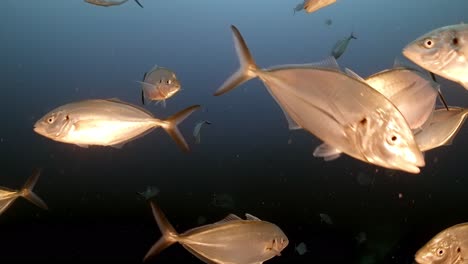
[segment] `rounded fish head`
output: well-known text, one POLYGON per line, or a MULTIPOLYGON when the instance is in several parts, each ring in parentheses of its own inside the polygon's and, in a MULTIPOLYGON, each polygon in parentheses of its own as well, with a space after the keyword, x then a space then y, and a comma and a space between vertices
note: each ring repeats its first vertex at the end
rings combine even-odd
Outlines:
POLYGON ((458 39, 456 31, 449 26, 433 30, 419 37, 404 47, 403 52, 402 50, 403 55, 418 65, 429 71, 437 73, 441 71, 449 62, 456 58, 456 54, 455 50, 459 49, 461 40, 458 39))
POLYGON ((459 243, 456 238, 449 233, 443 231, 430 240, 429 242, 416 252, 415 257, 415 261, 420 264, 433 264, 452 263, 456 263, 456 260, 460 258, 461 252, 461 247, 459 243))
POLYGON ((178 81, 174 74, 172 77, 168 78, 161 79, 157 85, 157 89, 162 100, 163 99, 167 99, 171 97, 177 93, 181 88, 181 83, 180 85, 179 79, 178 81))
POLYGON ((274 254, 272 255, 281 256, 281 252, 288 246, 289 242, 288 238, 287 237, 284 233, 279 227, 275 226, 275 230, 273 233, 273 238, 268 241, 267 244, 266 248, 268 252, 272 252, 274 254))
POLYGON ((379 109, 370 115, 365 117, 358 122, 356 130, 357 135, 356 142, 359 150, 366 160, 373 164, 392 169, 396 169, 416 174, 420 172, 419 167, 425 166, 424 157, 415 140, 412 132, 408 124, 400 112, 394 107, 391 109, 379 109))
POLYGON ((63 111, 59 110, 57 111, 52 111, 47 114, 37 121, 34 125, 34 131, 39 134, 48 138, 54 139, 58 139, 64 136, 69 128, 71 123, 69 115, 63 111))

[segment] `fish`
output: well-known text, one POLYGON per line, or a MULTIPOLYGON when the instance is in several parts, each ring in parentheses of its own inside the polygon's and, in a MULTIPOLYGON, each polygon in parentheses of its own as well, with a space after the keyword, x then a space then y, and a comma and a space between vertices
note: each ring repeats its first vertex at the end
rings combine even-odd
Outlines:
POLYGON ((304 9, 306 13, 311 13, 330 5, 335 3, 338 0, 305 0, 304 3, 304 9))
POLYGON ((293 8, 293 9, 294 14, 293 12, 294 16, 296 12, 299 12, 304 9, 304 2, 297 4, 295 8, 293 8))
POLYGON ((173 244, 178 242, 190 252, 205 263, 211 263, 226 264, 231 263, 254 264, 260 264, 276 256, 280 256, 283 249, 287 247, 289 240, 282 230, 275 224, 262 220, 250 214, 246 214, 246 221, 231 213, 225 218, 220 221, 210 224, 197 227, 180 234, 172 226, 156 202, 153 199, 150 204, 156 221, 163 236, 153 245, 145 256, 143 260, 145 262, 173 244))
POLYGON ((321 219, 321 222, 323 222, 329 225, 332 225, 333 223, 333 222, 330 216, 324 213, 320 213, 319 215, 321 219))
POLYGON ((468 24, 461 24, 450 25, 437 28, 422 35, 411 42, 404 47, 402 52, 404 56, 426 70, 462 85, 468 91, 468 24))
POLYGON ((415 142, 412 132, 403 116, 389 100, 366 83, 329 66, 334 64, 338 67, 333 57, 329 57, 327 61, 318 63, 283 65, 262 69, 257 66, 243 38, 237 28, 231 25, 235 46, 240 63, 240 68, 223 83, 213 95, 218 96, 226 93, 245 82, 256 77, 260 78, 269 92, 281 108, 288 122, 290 129, 303 128, 332 147, 328 149, 320 149, 316 154, 320 156, 334 156, 333 151, 338 150, 362 161, 388 168, 406 171, 412 173, 418 173, 425 164, 424 158, 415 142))
POLYGON ((295 246, 295 250, 299 255, 303 255, 308 252, 310 251, 307 248, 306 244, 303 242, 302 241, 299 245, 295 246))
POLYGON ((457 224, 447 228, 437 234, 415 253, 415 261, 420 264, 461 264, 468 263, 468 222, 457 224))
MULTIPOLYGON (((85 2, 99 6, 107 7, 111 6, 115 6, 120 5, 128 1, 128 0, 115 1, 107 0, 84 0, 85 2)), ((143 8, 142 4, 137 0, 133 0, 142 8, 143 8)))
POLYGON ((145 98, 150 101, 154 101, 157 103, 162 102, 163 107, 167 106, 166 105, 166 100, 170 98, 174 95, 181 90, 181 85, 175 73, 171 70, 167 68, 161 67, 155 65, 149 72, 145 72, 143 77, 143 81, 138 82, 142 84, 141 98, 143 106, 145 103, 145 98))
POLYGON ((368 76, 365 80, 368 84, 389 99, 398 109, 404 116, 412 130, 418 129, 422 127, 434 111, 440 85, 430 79, 421 72, 414 69, 402 67, 390 68, 368 76))
POLYGON ((333 48, 332 47, 331 56, 332 56, 336 59, 340 58, 347 48, 351 39, 357 39, 353 34, 352 32, 349 36, 343 39, 337 41, 333 48))
POLYGON ((116 148, 122 148, 126 143, 143 136, 150 132, 156 128, 161 127, 168 133, 181 149, 185 152, 189 152, 189 147, 179 130, 177 125, 179 124, 195 111, 200 108, 200 105, 193 105, 175 114, 164 120, 155 118, 151 112, 137 106, 120 100, 116 98, 110 99, 90 99, 69 103, 58 107, 52 110, 39 119, 34 125, 34 131, 40 135, 58 142, 73 144, 86 148, 91 145, 104 146, 110 146, 116 148))
POLYGON ((425 152, 441 146, 447 146, 451 144, 463 125, 468 115, 468 108, 449 106, 449 111, 444 108, 440 108, 435 110, 432 116, 432 118, 427 121, 428 124, 421 130, 415 133, 415 139, 421 151, 425 152))
POLYGON ((41 173, 42 169, 34 169, 33 173, 26 182, 20 190, 14 190, 4 187, 0 187, 0 215, 4 213, 12 204, 18 197, 22 197, 26 199, 40 208, 48 211, 48 207, 44 201, 32 191, 41 173))
POLYGON ((212 124, 212 123, 206 120, 204 120, 197 123, 194 128, 193 135, 195 139, 195 143, 198 144, 200 144, 201 140, 201 136, 200 133, 201 127, 205 124, 209 125, 212 124))
POLYGON ((137 192, 138 194, 147 200, 149 200, 155 197, 159 194, 159 189, 153 186, 147 186, 147 189, 145 191, 141 192, 137 192))

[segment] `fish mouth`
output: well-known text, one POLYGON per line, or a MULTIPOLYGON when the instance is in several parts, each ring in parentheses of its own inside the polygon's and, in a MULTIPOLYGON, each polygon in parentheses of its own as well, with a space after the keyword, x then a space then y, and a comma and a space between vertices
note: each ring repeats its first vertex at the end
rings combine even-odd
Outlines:
POLYGON ((430 258, 430 256, 416 253, 415 258, 415 262, 419 264, 426 264, 431 263, 430 258))

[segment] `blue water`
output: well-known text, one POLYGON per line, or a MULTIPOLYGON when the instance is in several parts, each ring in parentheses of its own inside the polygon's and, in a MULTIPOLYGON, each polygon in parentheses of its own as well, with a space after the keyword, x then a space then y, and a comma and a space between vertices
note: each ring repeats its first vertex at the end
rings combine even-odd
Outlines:
MULTIPOLYGON (((416 175, 376 167, 345 156, 331 163, 312 157, 312 151, 321 141, 304 131, 289 131, 281 110, 259 80, 253 80, 220 97, 211 95, 238 66, 229 25, 235 25, 241 31, 258 65, 265 67, 281 64, 315 62, 328 56, 335 42, 353 32, 358 39, 351 42, 339 63, 363 76, 391 67, 405 45, 417 37, 435 28, 468 20, 466 0, 344 0, 311 14, 292 12, 298 1, 239 0, 235 1, 142 0, 143 9, 131 1, 116 7, 99 7, 80 1, 51 1, 3 0, 0 6, 0 73, 2 90, 0 100, 0 186, 20 188, 35 167, 45 168, 34 191, 46 201, 50 209, 46 212, 20 198, 0 218, 0 263, 10 263, 42 260, 61 263, 101 261, 139 263, 160 234, 147 203, 136 194, 152 184, 161 190, 157 201, 175 228, 181 232, 199 225, 196 220, 202 215, 208 223, 217 221, 230 213, 241 215, 248 213, 277 224, 289 236, 290 244, 281 255, 266 263, 412 263, 415 251, 440 230, 468 220, 468 182, 465 171, 468 127, 463 127, 452 145, 431 150, 425 154, 426 166, 416 175), (195 103, 203 107, 179 126, 193 151, 184 154, 163 130, 157 130, 118 149, 98 147, 86 149, 50 140, 34 133, 32 127, 35 121, 57 106, 74 101, 92 98, 116 98, 139 105, 141 87, 137 83, 155 64, 173 69, 181 81, 183 90, 167 101, 167 108, 151 105, 145 107, 158 117, 164 118, 195 103), (201 145, 194 144, 192 130, 196 122, 206 119, 214 124, 202 128, 201 145), (231 208, 215 206, 212 194, 228 194, 235 203, 231 208), (310 251, 300 257, 294 250, 294 245, 305 241, 310 251), (320 222, 319 213, 326 213, 333 219, 333 226, 320 222), (354 237, 361 232, 366 232, 367 241, 359 245, 354 237), (359 184, 357 175, 368 179, 367 184, 359 184), (330 26, 325 24, 326 19, 333 19, 330 26)), ((152 263, 202 263, 179 245, 174 245, 153 259, 152 263)), ((468 93, 459 85, 438 77, 449 105, 466 107, 468 93)))

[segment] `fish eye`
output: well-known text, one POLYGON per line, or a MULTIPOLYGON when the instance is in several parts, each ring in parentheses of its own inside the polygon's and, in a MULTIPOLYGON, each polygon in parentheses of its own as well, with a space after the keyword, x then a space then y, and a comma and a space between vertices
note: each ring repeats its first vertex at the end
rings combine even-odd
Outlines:
POLYGON ((440 257, 443 256, 444 252, 445 251, 441 248, 439 248, 436 253, 438 254, 436 255, 440 257))
POLYGON ((434 44, 434 41, 431 39, 425 39, 424 42, 424 46, 429 49, 430 48, 432 48, 434 44))
POLYGON ((172 82, 172 80, 167 80, 167 84, 171 84, 172 82))
POLYGON ((387 143, 391 145, 393 145, 397 143, 399 139, 400 138, 396 135, 392 135, 387 138, 387 143))
POLYGON ((459 41, 458 42, 458 37, 457 39, 456 37, 452 39, 453 46, 454 44, 455 46, 458 45, 459 41))
POLYGON ((54 116, 50 116, 47 120, 48 123, 51 124, 55 121, 55 117, 54 116))

